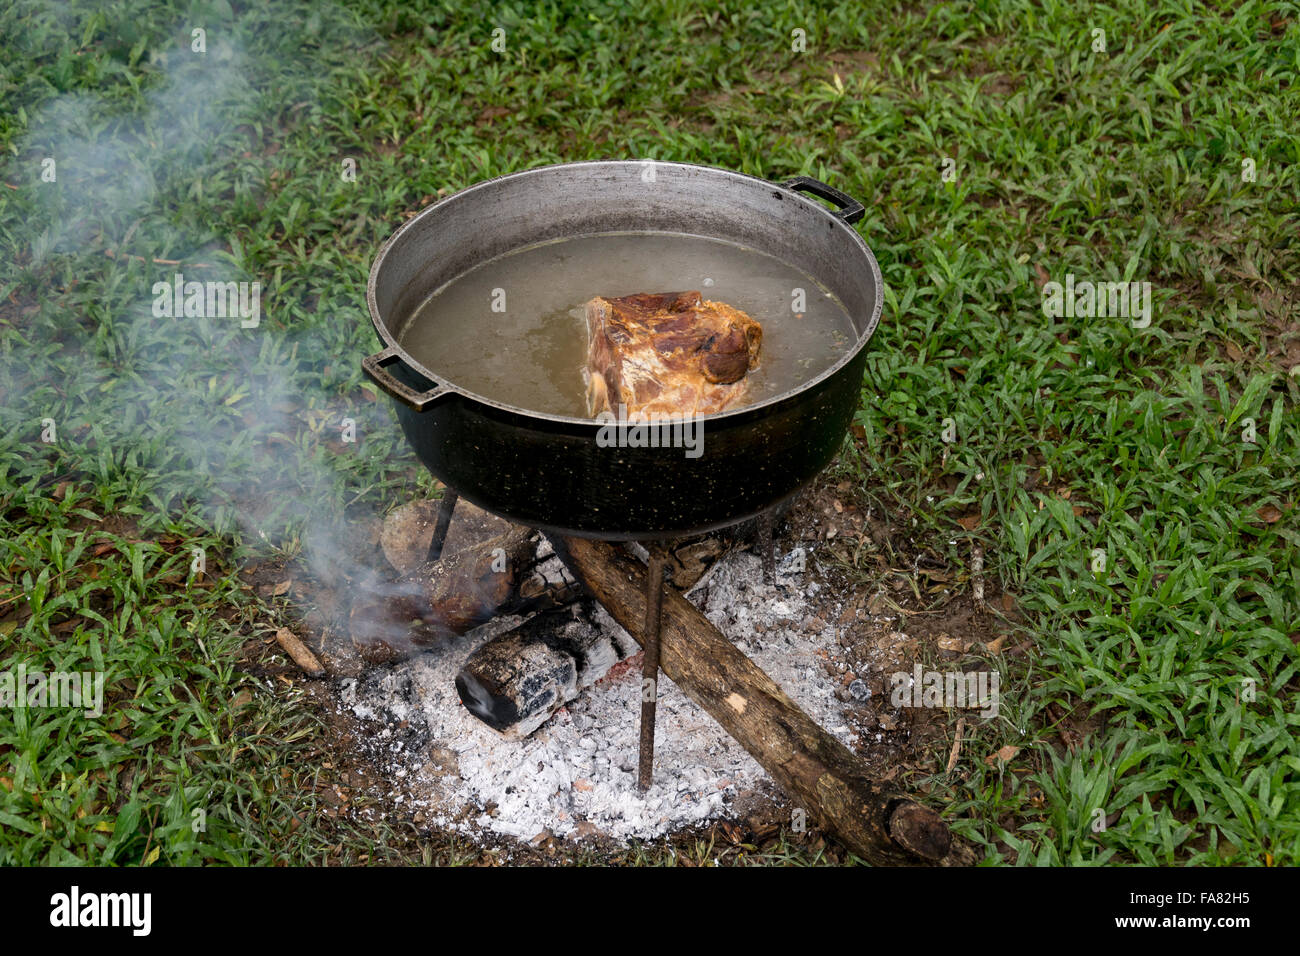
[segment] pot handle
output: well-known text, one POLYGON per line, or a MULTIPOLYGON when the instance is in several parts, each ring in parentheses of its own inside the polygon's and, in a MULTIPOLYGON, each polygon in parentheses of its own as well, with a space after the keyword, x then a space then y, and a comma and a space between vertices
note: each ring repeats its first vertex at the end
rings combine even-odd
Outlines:
POLYGON ((864 205, 846 194, 816 179, 800 175, 781 184, 783 188, 793 191, 805 191, 830 202, 839 208, 832 214, 849 225, 861 219, 866 211, 864 205))
POLYGON ((403 383, 386 370, 386 366, 400 362, 401 358, 396 347, 390 347, 380 352, 362 359, 362 367, 366 374, 387 393, 418 412, 424 411, 440 398, 453 390, 441 384, 424 392, 418 392, 403 383))

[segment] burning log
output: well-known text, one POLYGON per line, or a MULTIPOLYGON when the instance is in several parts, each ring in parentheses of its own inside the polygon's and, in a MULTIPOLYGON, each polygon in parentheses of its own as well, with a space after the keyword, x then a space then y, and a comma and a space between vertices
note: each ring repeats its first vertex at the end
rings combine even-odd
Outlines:
MULTIPOLYGON (((606 674, 611 667, 637 652, 635 642, 622 643, 609 639, 593 621, 590 601, 542 614, 483 644, 468 658, 455 679, 459 696, 470 712, 496 730, 512 738, 523 738, 541 726, 552 714, 606 674)), ((680 543, 666 554, 669 576, 676 587, 686 591, 702 578, 726 547, 720 538, 712 536, 680 543)), ((542 565, 557 604, 582 593, 580 585, 558 589, 552 582, 557 572, 542 565)), ((537 585, 527 581, 521 591, 525 596, 537 585)), ((554 563, 562 572, 563 566, 557 558, 554 563)))
POLYGON ((537 614, 510 631, 482 645, 466 661, 454 681, 462 703, 479 719, 510 737, 519 739, 533 732, 557 710, 603 676, 612 666, 635 652, 635 643, 620 644, 591 621, 590 607, 574 605, 537 614))
POLYGON ((350 616, 351 639, 359 654, 369 663, 388 663, 400 660, 450 637, 461 635, 492 618, 517 598, 519 579, 534 554, 534 531, 513 527, 503 535, 483 541, 434 562, 425 562, 392 581, 370 583, 362 588, 362 595, 353 605, 350 616))
MULTIPOLYGON (((955 847, 948 827, 935 812, 914 802, 909 796, 872 780, 857 756, 803 712, 762 670, 745 656, 675 589, 664 589, 660 646, 662 671, 717 721, 776 779, 794 801, 853 852, 874 865, 969 863, 965 848, 955 847)), ((552 542, 567 565, 624 628, 640 643, 645 611, 646 568, 610 543, 557 537, 552 542)))

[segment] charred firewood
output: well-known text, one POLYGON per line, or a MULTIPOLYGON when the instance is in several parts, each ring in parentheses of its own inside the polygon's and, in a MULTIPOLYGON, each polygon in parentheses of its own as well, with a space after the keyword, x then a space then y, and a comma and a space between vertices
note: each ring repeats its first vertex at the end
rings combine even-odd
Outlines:
MULTIPOLYGON (((459 672, 456 683, 462 701, 477 718, 511 737, 525 737, 544 723, 549 716, 607 673, 610 668, 638 651, 635 641, 620 631, 616 638, 606 638, 594 620, 590 601, 549 614, 540 614, 516 628, 490 640, 473 653, 459 672)), ((678 542, 665 554, 668 578, 677 589, 690 590, 726 550, 726 542, 716 534, 678 542)), ((536 575, 521 588, 521 599, 528 600, 529 591, 541 589, 532 606, 548 599, 558 605, 584 594, 582 586, 572 579, 545 540, 539 550, 540 562, 536 575)))
POLYGON ((593 606, 590 601, 536 614, 521 625, 480 646, 464 663, 455 681, 460 698, 470 712, 491 727, 512 737, 527 737, 556 711, 637 649, 634 641, 624 635, 609 637, 593 620, 593 606))

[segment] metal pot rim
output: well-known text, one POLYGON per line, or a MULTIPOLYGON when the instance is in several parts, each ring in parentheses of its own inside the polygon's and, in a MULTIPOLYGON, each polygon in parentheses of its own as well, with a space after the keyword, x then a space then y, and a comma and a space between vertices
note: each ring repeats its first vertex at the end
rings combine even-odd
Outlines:
POLYGON ((883 282, 878 263, 863 239, 846 221, 821 204, 779 183, 727 169, 699 164, 653 160, 593 160, 540 166, 491 178, 467 187, 426 208, 399 227, 382 245, 372 264, 368 278, 366 299, 372 323, 386 347, 383 353, 392 353, 422 377, 436 384, 431 392, 437 399, 454 394, 470 401, 528 418, 578 426, 602 427, 597 419, 546 413, 497 401, 470 391, 443 378, 413 359, 401 346, 380 317, 376 291, 379 275, 389 252, 425 217, 445 211, 447 206, 479 191, 491 189, 504 180, 529 177, 564 169, 640 166, 652 161, 656 166, 704 170, 710 174, 759 185, 766 189, 778 188, 824 217, 849 235, 864 257, 874 279, 875 297, 872 313, 856 343, 833 364, 811 379, 759 402, 701 416, 702 422, 713 422, 750 414, 772 407, 829 379, 851 362, 870 340, 879 322, 883 304, 883 282))

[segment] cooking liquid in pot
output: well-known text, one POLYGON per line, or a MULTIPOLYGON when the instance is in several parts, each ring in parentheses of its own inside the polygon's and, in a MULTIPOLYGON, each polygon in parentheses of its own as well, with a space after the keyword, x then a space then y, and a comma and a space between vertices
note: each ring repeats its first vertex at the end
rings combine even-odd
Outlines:
POLYGON ((584 304, 592 297, 698 290, 706 300, 719 300, 745 312, 763 327, 760 367, 748 373, 746 394, 732 408, 758 402, 801 385, 833 365, 858 339, 848 315, 838 300, 808 275, 774 257, 721 240, 667 233, 609 233, 547 242, 525 247, 479 265, 437 290, 415 310, 397 339, 412 358, 457 387, 494 401, 537 412, 587 418, 584 370, 588 343, 584 304), (795 302, 797 289, 803 289, 803 303, 795 302))

